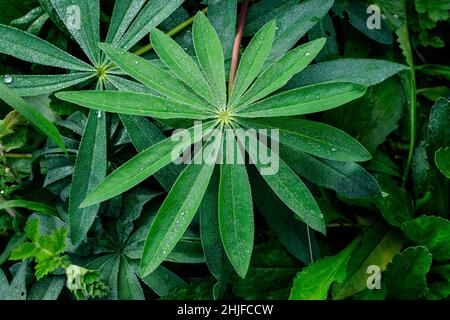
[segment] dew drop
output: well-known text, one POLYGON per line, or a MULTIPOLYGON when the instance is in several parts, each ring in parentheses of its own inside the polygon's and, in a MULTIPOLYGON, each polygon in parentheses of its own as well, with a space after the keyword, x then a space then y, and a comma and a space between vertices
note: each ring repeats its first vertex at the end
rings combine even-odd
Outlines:
POLYGON ((5 75, 4 78, 4 83, 6 84, 10 84, 14 81, 13 80, 12 76, 8 75, 5 75))
POLYGON ((312 54, 310 52, 306 52, 305 55, 306 56, 310 56, 312 54))
POLYGON ((331 150, 332 152, 336 152, 338 149, 336 147, 332 147, 331 150))
POLYGON ((102 116, 101 111, 97 111, 97 118, 101 118, 102 116))

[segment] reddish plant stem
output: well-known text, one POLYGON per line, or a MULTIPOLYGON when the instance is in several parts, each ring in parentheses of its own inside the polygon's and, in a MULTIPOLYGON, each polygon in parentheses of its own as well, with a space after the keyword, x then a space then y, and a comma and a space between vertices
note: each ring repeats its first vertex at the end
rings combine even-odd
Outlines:
POLYGON ((239 61, 239 55, 240 47, 242 40, 245 22, 246 16, 249 0, 244 0, 241 7, 236 36, 233 48, 231 65, 230 72, 228 87, 228 92, 230 96, 232 92, 233 88, 239 61))

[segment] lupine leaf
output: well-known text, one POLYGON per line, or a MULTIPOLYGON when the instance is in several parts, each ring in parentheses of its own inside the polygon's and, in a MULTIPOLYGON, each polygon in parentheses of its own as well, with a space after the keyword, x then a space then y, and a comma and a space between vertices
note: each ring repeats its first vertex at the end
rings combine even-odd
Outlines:
POLYGON ((226 103, 226 87, 225 76, 224 55, 222 46, 215 30, 204 14, 201 12, 196 15, 193 26, 193 39, 197 58, 207 79, 217 98, 220 107, 225 107, 226 103))
POLYGON ((93 71, 93 68, 89 65, 47 42, 33 35, 11 27, 0 25, 0 33, 2 36, 0 39, 0 52, 6 54, 11 55, 19 59, 39 64, 81 71, 93 71))
POLYGON ((272 46, 276 26, 274 21, 271 21, 258 31, 258 32, 253 38, 245 50, 238 68, 233 86, 232 92, 229 103, 231 105, 235 105, 252 83, 261 71, 266 61, 272 46))
MULTIPOLYGON (((250 185, 246 169, 245 164, 229 163, 220 164, 220 175, 218 208, 220 232, 221 237, 225 250, 230 261, 239 276, 244 278, 249 268, 254 238, 253 206, 250 185)), ((226 155, 227 141, 228 140, 224 139, 223 150, 226 155)))
MULTIPOLYGON (((195 164, 197 157, 201 157, 206 148, 193 159, 193 163, 189 164, 177 180, 161 206, 155 219, 152 224, 147 236, 143 252, 141 263, 141 274, 144 277, 154 271, 164 260, 174 248, 188 227, 192 219, 200 205, 202 198, 206 190, 214 168, 214 164, 205 163, 201 164, 195 164)), ((211 155, 217 156, 221 142, 221 137, 215 137, 219 140, 210 143, 216 147, 211 151, 211 155)))
POLYGON ((291 90, 284 92, 255 103, 238 111, 239 116, 248 118, 267 117, 277 117, 299 115, 319 112, 335 108, 360 97, 364 95, 366 91, 366 87, 349 83, 324 83, 291 90))
POLYGON ((70 236, 75 245, 79 244, 84 239, 96 216, 99 209, 99 205, 82 208, 78 208, 87 195, 105 178, 107 169, 107 150, 106 127, 106 116, 103 112, 91 110, 88 119, 78 151, 74 169, 69 200, 69 216, 70 236))
MULTIPOLYGON (((153 145, 136 156, 120 167, 111 174, 88 195, 81 205, 83 207, 87 207, 105 201, 130 189, 146 179, 159 170, 172 162, 173 150, 175 146, 179 147, 180 139, 184 139, 181 132, 180 134, 164 140, 158 143, 153 145)), ((195 139, 201 139, 208 129, 212 127, 213 123, 203 123, 203 132, 201 128, 199 136, 195 139)), ((177 152, 177 156, 180 154, 193 143, 198 141, 182 141, 183 145, 177 152)), ((188 132, 192 133, 198 126, 190 129, 188 132)))
POLYGON ((195 119, 206 119, 211 117, 207 112, 188 105, 164 98, 141 93, 126 92, 96 91, 76 91, 72 92, 62 92, 55 95, 60 99, 96 110, 132 115, 147 116, 164 119, 180 118, 195 119))
POLYGON ((209 84, 193 59, 186 53, 182 47, 178 45, 175 41, 161 31, 154 29, 151 34, 152 43, 155 48, 155 50, 160 58, 175 75, 179 79, 187 85, 197 94, 214 106, 220 106, 219 101, 215 96, 209 84))

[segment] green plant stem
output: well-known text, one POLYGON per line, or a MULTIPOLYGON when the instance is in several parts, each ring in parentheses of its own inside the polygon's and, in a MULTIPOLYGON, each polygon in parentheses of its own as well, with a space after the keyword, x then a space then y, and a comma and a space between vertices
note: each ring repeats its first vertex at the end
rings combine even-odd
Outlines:
MULTIPOLYGON (((171 37, 179 33, 191 25, 192 25, 195 18, 195 16, 193 16, 168 32, 167 31, 167 35, 171 37)), ((148 52, 153 49, 152 43, 147 45, 139 49, 134 52, 133 53, 137 55, 142 55, 148 52)), ((202 13, 207 13, 208 9, 209 8, 206 8, 200 11, 204 12, 202 13)))
POLYGON ((240 47, 242 40, 245 23, 246 16, 249 0, 244 0, 241 6, 241 9, 239 19, 236 36, 233 48, 231 65, 228 86, 228 95, 231 96, 233 88, 239 61, 239 53, 240 47))
POLYGON ((11 153, 7 153, 3 155, 7 158, 26 158, 26 159, 34 157, 31 155, 33 154, 25 154, 11 153))

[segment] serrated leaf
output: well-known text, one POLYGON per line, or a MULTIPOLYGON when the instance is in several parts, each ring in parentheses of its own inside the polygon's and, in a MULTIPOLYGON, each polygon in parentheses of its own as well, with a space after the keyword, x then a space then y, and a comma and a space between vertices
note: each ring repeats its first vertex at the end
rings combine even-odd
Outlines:
POLYGON ((347 275, 346 272, 348 262, 352 253, 359 242, 359 239, 356 239, 337 255, 325 258, 309 265, 299 272, 295 278, 289 299, 292 300, 326 300, 330 286, 334 283, 342 283, 345 279, 347 275))
POLYGON ((236 113, 241 117, 247 118, 270 117, 278 117, 299 115, 319 112, 335 108, 358 98, 364 95, 366 91, 366 87, 349 83, 324 83, 291 90, 275 95, 241 109, 236 113))
POLYGON ((428 290, 426 276, 430 269, 432 260, 432 256, 425 247, 411 247, 394 256, 392 263, 388 267, 385 274, 385 283, 387 290, 389 299, 404 300, 415 300, 424 296, 428 290))
POLYGON ((199 12, 194 19, 193 28, 193 39, 197 58, 204 73, 208 81, 218 100, 219 107, 225 107, 227 95, 226 90, 224 55, 222 46, 219 38, 214 28, 203 13, 199 12))
POLYGON ((407 238, 422 246, 424 246, 433 254, 433 258, 440 261, 446 261, 450 259, 450 222, 443 218, 435 216, 422 216, 420 217, 406 222, 401 225, 401 227, 407 238))
POLYGON ((25 118, 39 131, 53 140, 61 149, 65 149, 64 142, 57 128, 44 116, 37 110, 30 105, 2 83, 0 83, 0 99, 4 101, 14 109, 17 111, 25 118))
POLYGON ((242 96, 262 70, 265 63, 268 57, 274 38, 276 25, 274 21, 270 21, 262 28, 257 32, 245 50, 238 67, 235 79, 233 83, 232 93, 229 99, 229 105, 233 106, 237 104, 242 96))
POLYGON ((80 71, 93 71, 94 69, 89 65, 47 42, 33 35, 11 27, 0 25, 0 34, 2 34, 0 41, 0 52, 6 54, 11 55, 19 59, 30 62, 45 65, 68 69, 80 71))
POLYGON ((85 237, 95 218, 99 209, 98 205, 92 206, 88 208, 78 208, 86 196, 106 177, 107 162, 106 115, 99 111, 91 110, 88 119, 77 155, 70 191, 69 204, 69 222, 71 238, 75 245, 79 245, 85 237))
POLYGON ((154 117, 164 119, 180 118, 193 119, 206 119, 212 116, 203 110, 197 109, 193 106, 184 104, 165 98, 142 93, 106 91, 74 91, 72 92, 62 92, 55 94, 59 99, 80 105, 91 109, 109 112, 133 115, 154 117))

